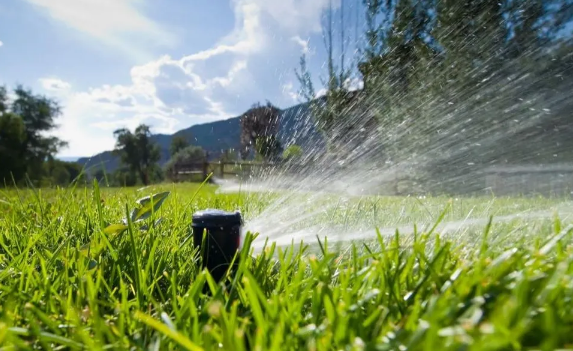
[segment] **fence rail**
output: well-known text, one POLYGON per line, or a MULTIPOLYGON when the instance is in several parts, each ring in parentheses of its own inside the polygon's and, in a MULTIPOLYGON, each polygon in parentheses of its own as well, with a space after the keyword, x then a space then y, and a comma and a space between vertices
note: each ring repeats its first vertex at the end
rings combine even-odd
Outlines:
MULTIPOLYGON (((267 162, 262 163, 248 162, 224 162, 219 161, 211 162, 206 161, 204 162, 190 162, 175 164, 171 178, 176 182, 192 180, 198 181, 202 181, 207 178, 210 173, 221 179, 232 178, 238 179, 255 178, 263 178, 276 175, 286 176, 285 180, 290 177, 294 176, 295 180, 301 173, 304 174, 306 169, 310 174, 320 168, 320 166, 312 163, 295 163, 291 162, 287 164, 267 162)), ((403 174, 399 172, 395 172, 394 176, 389 177, 379 184, 381 193, 388 195, 405 195, 413 192, 415 181, 407 174, 403 174)), ((347 166, 341 166, 341 175, 348 171, 347 166)))
POLYGON ((261 163, 239 162, 210 162, 206 161, 204 162, 191 162, 176 164, 173 171, 173 176, 175 180, 179 181, 183 180, 189 176, 195 176, 200 175, 202 179, 206 179, 210 172, 223 179, 227 176, 240 176, 251 173, 255 170, 260 170, 277 166, 273 163, 261 163))

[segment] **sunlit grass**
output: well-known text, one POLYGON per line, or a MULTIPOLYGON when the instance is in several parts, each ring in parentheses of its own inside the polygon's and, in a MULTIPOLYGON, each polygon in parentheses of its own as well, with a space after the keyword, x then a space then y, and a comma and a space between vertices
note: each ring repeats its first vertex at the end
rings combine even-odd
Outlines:
POLYGON ((192 246, 190 222, 194 211, 205 208, 240 209, 246 219, 258 217, 273 199, 261 194, 217 194, 215 186, 182 184, 122 189, 3 190, 0 194, 0 344, 3 349, 101 349, 277 350, 300 349, 323 350, 436 350, 455 349, 492 350, 573 348, 573 275, 571 233, 567 218, 550 218, 536 223, 524 221, 496 224, 495 216, 550 209, 561 202, 557 199, 467 198, 406 198, 376 197, 347 199, 311 221, 358 222, 381 226, 455 220, 493 216, 493 223, 472 231, 470 241, 439 237, 437 232, 419 230, 413 234, 380 235, 374 239, 335 248, 329 241, 313 242, 312 254, 305 246, 268 247, 251 260, 249 234, 241 253, 239 271, 221 288, 197 264, 197 250, 192 246), (138 198, 167 191, 171 193, 157 213, 145 221, 149 228, 140 231, 141 223, 129 223, 126 232, 110 230, 132 211, 138 198), (164 220, 155 226, 151 225, 160 217, 164 220))

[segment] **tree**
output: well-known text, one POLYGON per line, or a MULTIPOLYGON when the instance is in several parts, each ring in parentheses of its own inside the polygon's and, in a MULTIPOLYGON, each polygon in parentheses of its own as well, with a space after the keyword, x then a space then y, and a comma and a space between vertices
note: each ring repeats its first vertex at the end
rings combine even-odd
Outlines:
POLYGON ((46 176, 44 180, 44 184, 64 186, 68 186, 73 182, 78 184, 85 185, 86 181, 86 176, 81 165, 75 162, 67 162, 59 160, 50 157, 47 162, 44 163, 45 172, 46 176))
POLYGON ((0 115, 2 127, 0 129, 1 136, 0 141, 2 170, 0 176, 11 181, 10 172, 19 183, 27 173, 32 181, 38 182, 46 175, 43 165, 49 158, 54 156, 61 148, 67 146, 66 142, 58 138, 46 135, 57 127, 55 120, 61 113, 61 108, 57 102, 42 95, 36 95, 21 86, 17 86, 14 90, 15 98, 10 102, 7 96, 7 91, 5 87, 0 88, 0 115))
POLYGON ((97 169, 93 174, 93 178, 99 183, 101 184, 103 181, 108 187, 110 181, 109 179, 111 175, 112 174, 107 174, 105 171, 105 169, 97 169))
POLYGON ((171 143, 170 150, 170 155, 172 156, 174 155, 181 150, 184 149, 190 145, 190 144, 186 138, 182 136, 174 136, 171 143))
MULTIPOLYGON (((0 181, 1 185, 12 183, 12 177, 17 181, 23 178, 26 171, 25 152, 25 148, 26 132, 24 124, 20 116, 10 113, 2 113, 0 116, 0 166, 0 181)), ((0 105, 3 103, 0 98, 0 105)))
POLYGON ((4 86, 0 86, 0 115, 7 111, 8 107, 8 100, 7 91, 5 87, 4 86))
POLYGON ((172 180, 176 178, 174 172, 177 165, 183 163, 201 163, 205 161, 206 154, 204 150, 200 147, 191 145, 179 151, 174 155, 170 159, 164 166, 164 171, 168 178, 172 180))
MULTIPOLYGON (((369 150, 375 148, 378 161, 392 163, 404 158, 404 150, 409 150, 420 139, 426 138, 425 134, 413 132, 415 127, 426 129, 428 122, 425 118, 425 109, 430 106, 428 92, 429 86, 427 76, 432 71, 438 54, 435 43, 429 34, 433 26, 432 14, 434 2, 425 2, 409 0, 393 1, 365 1, 366 21, 366 46, 362 60, 358 65, 365 87, 359 94, 358 103, 351 105, 352 115, 359 116, 360 122, 347 140, 370 140, 369 150)), ((350 153, 357 149, 356 143, 350 143, 350 153)), ((432 73, 432 79, 437 79, 432 73)))
MULTIPOLYGON (((573 16, 572 0, 449 0, 431 1, 403 0, 363 0, 366 16, 365 47, 358 69, 362 74, 364 88, 352 97, 341 84, 339 70, 330 57, 333 51, 332 29, 330 22, 324 25, 328 78, 323 84, 326 92, 322 98, 317 98, 303 54, 300 63, 300 72, 296 72, 301 85, 301 94, 310 104, 313 116, 332 154, 344 157, 346 161, 368 154, 366 162, 379 162, 385 165, 415 164, 416 171, 436 180, 443 189, 449 187, 448 183, 478 183, 480 179, 467 170, 469 163, 475 169, 502 162, 530 162, 541 163, 566 159, 573 147, 569 117, 573 109, 566 97, 570 90, 573 40, 569 34, 573 16)), ((327 19, 332 21, 332 9, 327 9, 327 19)))
POLYGON ((44 135, 57 127, 55 120, 61 113, 61 108, 57 102, 41 95, 35 95, 29 90, 24 89, 21 85, 14 90, 16 97, 11 106, 11 111, 15 114, 20 116, 24 122, 26 133, 26 159, 28 166, 28 171, 31 177, 37 174, 41 175, 41 166, 48 156, 53 156, 63 147, 67 146, 67 142, 63 141, 56 137, 44 135))
MULTIPOLYGON (((241 155, 242 159, 246 159, 249 153, 254 147, 256 152, 260 151, 268 155, 272 154, 276 148, 278 141, 276 137, 278 131, 280 115, 280 110, 269 102, 263 106, 258 103, 254 104, 251 108, 242 115, 240 120, 241 128, 241 155), (260 148, 257 146, 257 142, 260 138, 259 144, 260 148)), ((267 157, 261 154, 262 157, 267 157)))
MULTIPOLYGON (((326 52, 326 77, 321 77, 321 81, 324 95, 318 96, 307 67, 305 53, 300 58, 300 70, 294 70, 300 85, 299 93, 305 102, 309 104, 312 117, 317 128, 322 133, 331 154, 342 157, 345 152, 352 148, 349 144, 349 140, 356 140, 358 131, 365 129, 366 125, 371 126, 371 118, 352 114, 352 108, 359 104, 357 96, 352 89, 351 82, 356 80, 358 72, 354 61, 358 61, 359 57, 355 56, 352 60, 347 60, 347 51, 350 45, 350 36, 347 35, 345 16, 346 10, 345 1, 341 0, 340 4, 338 25, 337 29, 331 0, 324 17, 323 30, 324 48, 326 52), (334 37, 336 31, 340 35, 336 41, 334 37), (340 59, 338 63, 335 59, 336 55, 340 59)), ((355 54, 359 52, 358 48, 359 40, 357 33, 354 38, 355 44, 355 54)))
POLYGON ((256 139, 255 148, 256 146, 257 155, 265 161, 272 161, 278 158, 282 151, 282 146, 280 142, 275 135, 270 135, 268 136, 262 136, 256 139))
POLYGON ((58 166, 51 170, 50 174, 52 182, 57 185, 64 186, 68 185, 70 182, 71 176, 69 172, 65 167, 58 166))
POLYGON ((156 163, 160 160, 160 151, 159 146, 150 140, 151 134, 149 126, 142 124, 136 128, 134 133, 124 128, 113 131, 116 138, 116 145, 114 151, 115 154, 120 156, 122 164, 126 166, 132 174, 137 175, 144 185, 150 184, 150 177, 154 172, 157 167, 156 163))
POLYGON ((117 186, 126 187, 133 186, 137 184, 137 177, 135 173, 128 168, 123 167, 113 172, 111 176, 111 180, 112 184, 117 186))

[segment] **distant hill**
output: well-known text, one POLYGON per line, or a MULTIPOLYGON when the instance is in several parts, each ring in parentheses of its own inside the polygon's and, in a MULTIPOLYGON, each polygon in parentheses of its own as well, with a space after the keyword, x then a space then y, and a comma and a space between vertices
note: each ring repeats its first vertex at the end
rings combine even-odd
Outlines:
MULTIPOLYGON (((150 138, 159 145, 161 151, 160 166, 169 160, 169 150, 172 138, 176 136, 184 136, 191 144, 199 146, 208 151, 210 159, 217 159, 223 151, 230 149, 240 149, 240 117, 241 116, 203 124, 194 125, 170 135, 164 134, 155 134, 150 138)), ((323 141, 315 126, 309 113, 309 107, 307 102, 290 107, 281 111, 278 136, 284 146, 296 144, 306 150, 325 147, 323 141)), ((106 151, 90 157, 83 157, 76 161, 88 169, 101 169, 103 164, 107 172, 112 172, 120 166, 119 157, 114 156, 111 151, 106 151)))

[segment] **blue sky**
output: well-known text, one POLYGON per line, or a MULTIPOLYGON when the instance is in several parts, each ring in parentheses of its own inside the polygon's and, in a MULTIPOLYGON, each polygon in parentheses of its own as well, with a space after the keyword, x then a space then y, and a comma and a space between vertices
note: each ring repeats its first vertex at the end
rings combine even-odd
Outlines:
POLYGON ((60 127, 54 134, 69 142, 69 147, 61 151, 59 156, 88 156, 114 147, 113 130, 122 127, 133 128, 140 123, 150 124, 155 133, 171 133, 191 125, 239 115, 257 101, 263 102, 267 99, 282 108, 296 104, 298 83, 294 74, 301 54, 305 51, 310 57, 310 67, 317 82, 325 59, 321 31, 321 17, 330 0, 15 0, 1 0, 0 8, 0 84, 10 88, 20 84, 57 99, 63 107, 63 115, 58 120, 60 127))

